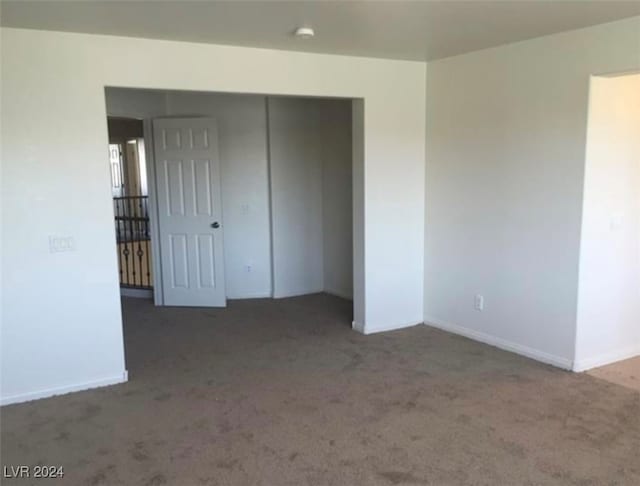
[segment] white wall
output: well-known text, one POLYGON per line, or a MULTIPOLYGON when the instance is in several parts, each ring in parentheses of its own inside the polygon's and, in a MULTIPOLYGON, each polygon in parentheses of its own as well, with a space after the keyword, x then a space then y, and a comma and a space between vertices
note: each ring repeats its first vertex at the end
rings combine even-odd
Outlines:
POLYGON ((365 132, 364 122, 365 124, 364 99, 354 99, 352 103, 352 182, 353 250, 353 326, 361 332, 365 332, 364 324, 367 320, 366 315, 366 306, 360 304, 365 301, 366 289, 365 270, 366 266, 365 251, 365 179, 364 174, 365 146, 364 142, 365 132))
POLYGON ((167 114, 168 93, 163 91, 141 90, 136 90, 106 87, 105 94, 106 111, 109 116, 118 117, 144 119, 166 116, 167 114))
POLYGON ((323 261, 324 291, 341 297, 352 298, 353 292, 353 239, 352 230, 353 226, 352 195, 352 127, 351 112, 352 108, 350 100, 326 100, 318 104, 321 130, 322 182, 323 250, 323 261))
POLYGON ((178 92, 168 93, 168 114, 176 116, 210 116, 217 120, 221 169, 225 255, 225 274, 227 299, 271 297, 271 271, 267 153, 265 96, 178 92))
POLYGON ((271 191, 273 260, 273 293, 276 298, 319 292, 323 291, 323 228, 322 205, 322 154, 319 139, 320 124, 318 114, 318 105, 315 100, 286 97, 268 97, 269 147, 271 191))
POLYGON ((640 354, 640 74, 615 77, 594 77, 591 82, 590 97, 580 265, 578 320, 575 369, 579 371, 640 354))
POLYGON ((586 137, 589 75, 635 69, 640 66, 640 17, 517 43, 429 63, 427 81, 427 118, 425 320, 438 326, 570 369, 574 358, 578 285, 578 267, 586 137), (474 311, 474 294, 485 295, 485 311, 474 311))
POLYGON ((363 206, 355 212, 362 221, 363 240, 358 242, 358 268, 355 308, 359 329, 369 332, 421 322, 423 316, 425 64, 421 63, 117 37, 2 28, 2 229, 2 354, 1 401, 6 403, 124 380, 125 372, 115 242, 106 152, 107 138, 104 86, 357 98, 364 100, 364 145, 362 150, 363 206), (75 237, 76 252, 48 253, 48 236, 54 234, 75 237))

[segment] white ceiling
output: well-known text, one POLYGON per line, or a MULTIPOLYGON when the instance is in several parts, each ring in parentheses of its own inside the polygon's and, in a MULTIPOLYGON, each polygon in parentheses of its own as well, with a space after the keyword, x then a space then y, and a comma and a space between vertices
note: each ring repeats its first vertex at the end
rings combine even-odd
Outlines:
POLYGON ((2 26, 176 40, 377 57, 422 60, 432 60, 503 44, 611 21, 640 14, 640 1, 599 0, 537 1, 510 0, 502 1, 338 1, 150 1, 27 1, 3 0, 1 6, 2 26), (316 31, 316 38, 309 40, 294 39, 292 31, 300 25, 312 26, 316 31))

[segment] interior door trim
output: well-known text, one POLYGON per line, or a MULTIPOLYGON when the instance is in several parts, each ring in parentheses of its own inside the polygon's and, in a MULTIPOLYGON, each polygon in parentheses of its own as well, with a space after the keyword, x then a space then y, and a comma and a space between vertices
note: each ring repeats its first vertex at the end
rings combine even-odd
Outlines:
POLYGON ((163 289, 162 266, 160 256, 160 239, 157 188, 156 166, 155 161, 155 149, 153 135, 153 119, 144 119, 143 123, 145 150, 147 169, 150 227, 152 254, 153 278, 153 294, 155 306, 165 306, 163 289))

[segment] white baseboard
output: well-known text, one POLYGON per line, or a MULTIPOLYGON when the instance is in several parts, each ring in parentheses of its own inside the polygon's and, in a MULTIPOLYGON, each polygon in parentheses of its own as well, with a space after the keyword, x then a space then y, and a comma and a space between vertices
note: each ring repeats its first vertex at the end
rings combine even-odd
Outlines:
POLYGON ((324 289, 324 293, 341 298, 347 300, 353 300, 353 299, 352 295, 348 294, 347 292, 343 292, 338 290, 330 289, 324 289))
POLYGON ((122 374, 72 385, 68 385, 46 389, 38 391, 19 394, 0 398, 0 405, 6 405, 20 403, 69 393, 79 391, 123 383, 128 381, 128 373, 126 369, 122 374))
POLYGON ((573 365, 573 371, 580 372, 603 366, 616 362, 640 356, 640 346, 633 346, 626 348, 594 357, 590 358, 576 360, 573 365))
POLYGON ((269 298, 273 297, 270 291, 265 292, 260 292, 245 294, 231 295, 227 295, 227 300, 239 300, 252 299, 269 298))
POLYGON ((353 330, 365 335, 368 335, 376 333, 392 331, 416 326, 422 324, 422 321, 402 324, 392 324, 380 326, 367 326, 361 323, 354 321, 352 323, 352 328, 353 330))
POLYGON ((123 297, 141 298, 150 299, 154 297, 153 290, 149 289, 142 289, 124 288, 120 288, 120 295, 123 297))
POLYGON ((273 298, 276 299, 284 298, 295 297, 306 295, 321 293, 324 291, 321 287, 316 289, 310 289, 299 291, 301 290, 291 291, 281 291, 274 293, 273 298))
POLYGON ((364 324, 354 321, 352 321, 352 328, 353 330, 362 334, 367 334, 365 331, 364 324))
POLYGON ((273 296, 271 292, 260 292, 248 294, 227 295, 227 300, 241 300, 248 299, 271 298, 277 299, 280 298, 287 298, 320 293, 324 293, 348 300, 353 300, 352 296, 344 292, 325 289, 319 289, 315 290, 312 290, 300 292, 299 291, 293 292, 281 292, 277 295, 273 296))
POLYGON ((567 370, 572 370, 573 360, 553 355, 524 345, 505 340, 501 338, 447 322, 431 316, 425 316, 425 324, 442 330, 456 334, 508 351, 548 364, 567 370))

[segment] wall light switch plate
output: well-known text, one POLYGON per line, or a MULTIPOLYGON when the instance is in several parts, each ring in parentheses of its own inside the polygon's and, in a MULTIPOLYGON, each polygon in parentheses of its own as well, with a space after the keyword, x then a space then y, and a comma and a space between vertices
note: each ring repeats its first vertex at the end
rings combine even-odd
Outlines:
POLYGON ((75 242, 73 236, 49 236, 49 249, 50 253, 65 252, 75 251, 75 242))
POLYGON ((484 309, 484 296, 480 294, 476 294, 474 298, 474 306, 475 310, 479 311, 483 311, 484 309))

